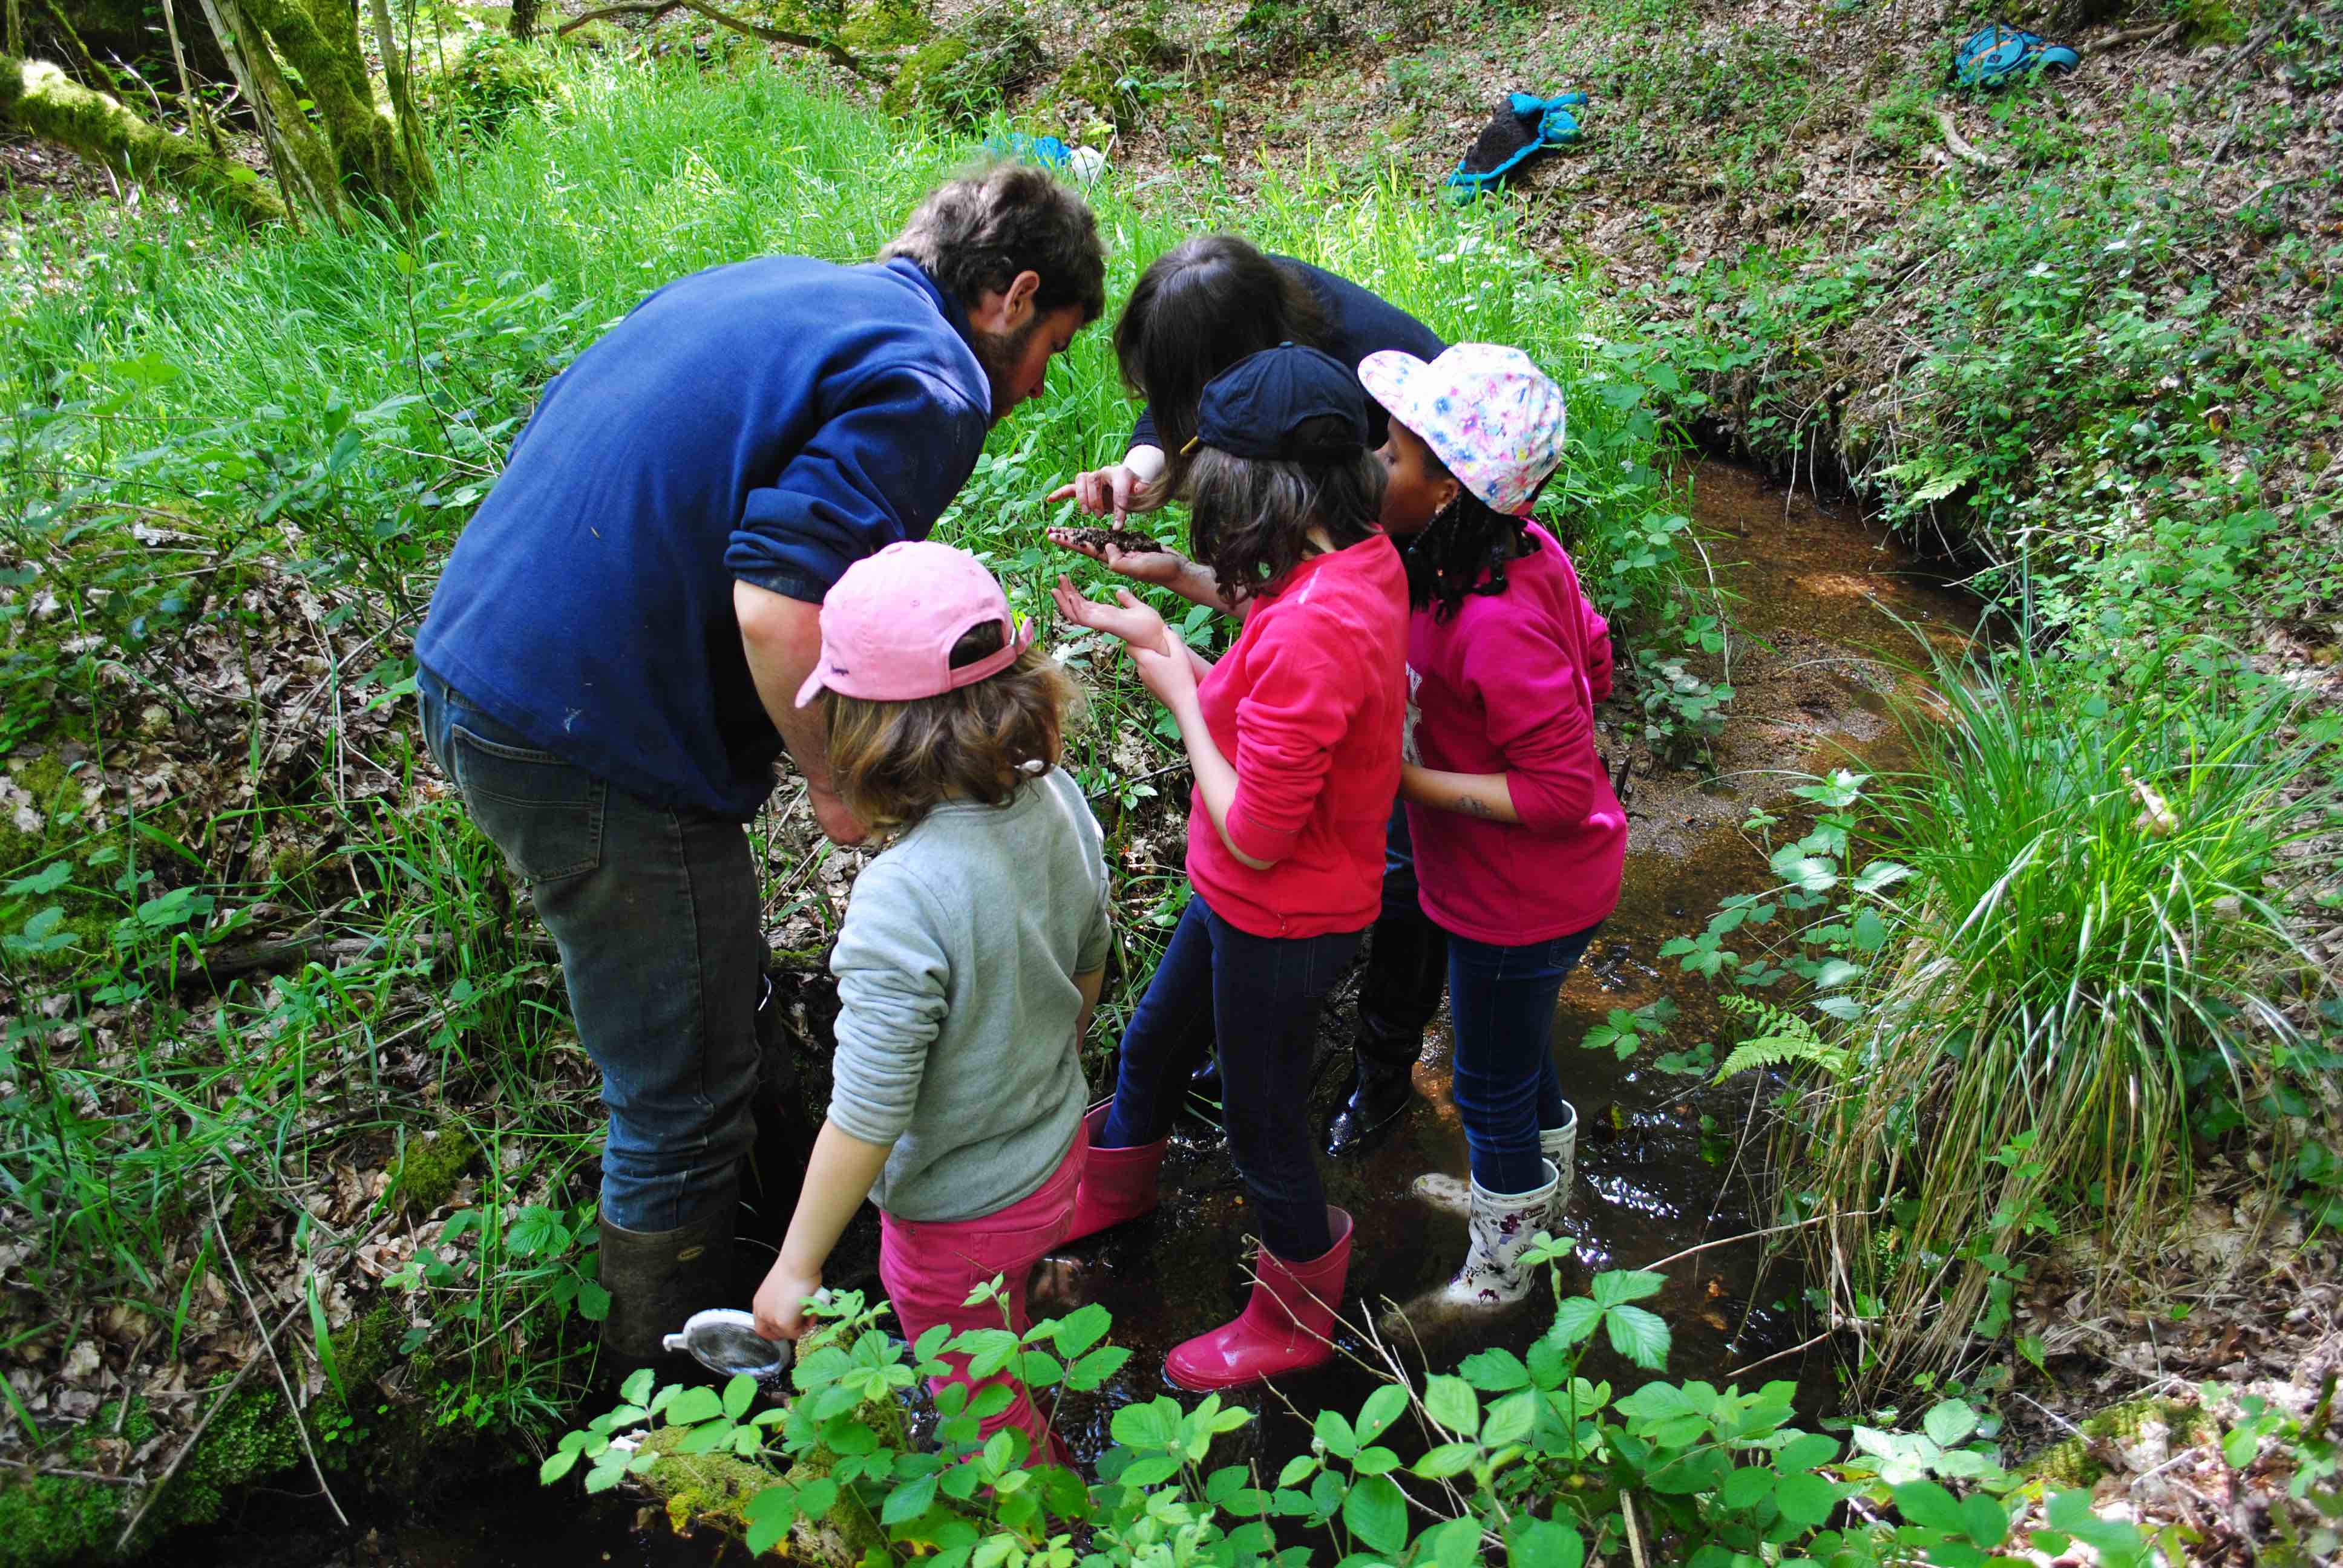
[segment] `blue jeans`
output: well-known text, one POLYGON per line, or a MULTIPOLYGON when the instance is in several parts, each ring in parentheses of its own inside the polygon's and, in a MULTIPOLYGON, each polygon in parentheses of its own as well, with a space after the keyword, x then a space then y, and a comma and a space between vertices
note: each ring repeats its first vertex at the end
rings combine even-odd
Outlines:
POLYGON ((1561 988, 1600 928, 1600 922, 1579 932, 1520 946, 1497 946, 1447 933, 1450 1005, 1456 1035, 1452 1090, 1467 1140, 1473 1180, 1488 1192, 1506 1194, 1532 1191, 1544 1184, 1539 1131, 1561 1127, 1567 1120, 1550 1041, 1561 988))
POLYGON ((603 1074, 603 1098, 611 1117, 603 1157, 602 1216, 627 1231, 659 1232, 679 1229, 736 1201, 741 1158, 754 1140, 753 1096, 760 1066, 755 1020, 765 954, 759 889, 742 824, 702 811, 665 808, 627 794, 484 714, 426 670, 417 677, 426 745, 478 825, 532 890, 536 911, 558 945, 579 1040, 603 1074))
POLYGON ((1332 1245, 1307 1111, 1317 1020, 1323 999, 1341 977, 1361 940, 1358 931, 1288 940, 1254 936, 1228 924, 1198 896, 1191 900, 1123 1038, 1114 1102, 1096 1146, 1119 1149, 1154 1141, 1167 1134, 1191 1072, 1217 1044, 1230 1151, 1257 1209, 1262 1241, 1273 1255, 1291 1263, 1314 1261, 1332 1245))

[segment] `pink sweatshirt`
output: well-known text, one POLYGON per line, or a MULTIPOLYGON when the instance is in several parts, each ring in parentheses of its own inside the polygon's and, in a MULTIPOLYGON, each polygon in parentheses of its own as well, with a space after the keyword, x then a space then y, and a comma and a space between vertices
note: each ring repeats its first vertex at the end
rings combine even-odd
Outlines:
POLYGON ((1398 787, 1404 709, 1407 593, 1403 566, 1389 538, 1378 537, 1300 563, 1274 596, 1250 601, 1241 635, 1200 686, 1200 703, 1210 734, 1239 776, 1227 822, 1229 839, 1250 858, 1275 862, 1262 871, 1231 856, 1197 791, 1192 801, 1186 870, 1195 890, 1222 918, 1253 936, 1298 938, 1365 929, 1379 912, 1385 827, 1398 787))
POLYGON ((1448 621, 1419 609, 1411 618, 1408 649, 1411 723, 1415 759, 1428 769, 1470 774, 1508 773, 1518 825, 1410 804, 1407 809, 1423 910, 1438 926, 1493 945, 1522 945, 1582 930, 1610 916, 1619 901, 1626 837, 1625 817, 1594 745, 1594 708, 1612 689, 1612 659, 1607 622, 1584 601, 1572 561, 1552 536, 1534 523, 1526 530, 1540 548, 1506 566, 1507 587, 1497 595, 1467 595, 1448 621))

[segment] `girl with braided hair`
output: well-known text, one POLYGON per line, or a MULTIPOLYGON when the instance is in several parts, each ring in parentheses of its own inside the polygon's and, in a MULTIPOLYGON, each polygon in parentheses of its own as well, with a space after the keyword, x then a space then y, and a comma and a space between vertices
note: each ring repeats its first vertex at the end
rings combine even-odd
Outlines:
POLYGON ((1493 1309, 1526 1295, 1532 1273, 1519 1260, 1534 1236, 1553 1227, 1570 1186, 1577 1117, 1561 1093, 1550 1039, 1560 988, 1620 898, 1625 818, 1594 745, 1594 710, 1612 687, 1608 624, 1584 600, 1573 564, 1556 539, 1529 518, 1538 493, 1563 459, 1565 411, 1561 389, 1517 349, 1464 343, 1425 361, 1398 351, 1368 355, 1359 377, 1390 417, 1383 528, 1409 543, 1408 709, 1403 786, 1423 913, 1447 936, 1448 989, 1455 1036, 1453 1091, 1470 1149, 1470 1181, 1434 1172, 1415 1183, 1418 1195, 1469 1216, 1470 1249, 1447 1286, 1405 1310, 1419 1322, 1493 1309))

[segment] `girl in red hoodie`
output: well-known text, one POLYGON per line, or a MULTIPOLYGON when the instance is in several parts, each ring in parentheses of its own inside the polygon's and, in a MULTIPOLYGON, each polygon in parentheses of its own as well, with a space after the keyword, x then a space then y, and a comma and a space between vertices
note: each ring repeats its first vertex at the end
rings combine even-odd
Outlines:
POLYGON ((1585 601, 1568 555, 1529 515, 1539 489, 1562 461, 1565 418, 1562 391, 1517 349, 1463 343, 1428 362, 1394 351, 1368 356, 1358 375, 1391 417, 1384 526, 1409 537, 1408 749, 1403 784, 1424 911, 1449 937, 1449 992, 1455 1038, 1453 1091, 1470 1149, 1470 1184, 1435 1174, 1418 1181, 1418 1194, 1469 1213, 1471 1242, 1463 1265, 1444 1289, 1410 1311, 1469 1312, 1521 1300, 1532 1279, 1518 1259, 1533 1236, 1552 1227, 1571 1183, 1577 1116, 1561 1093, 1550 1039, 1560 988, 1620 898, 1626 831, 1624 815, 1594 746, 1594 709, 1612 687, 1608 625, 1585 601))
POLYGON ((1250 355, 1207 385, 1199 406, 1191 485, 1193 548, 1244 616, 1238 641, 1217 664, 1206 665, 1127 591, 1113 608, 1084 599, 1061 578, 1056 598, 1066 619, 1122 638, 1144 682, 1178 720, 1195 776, 1185 865, 1194 892, 1123 1038, 1115 1098, 1089 1113, 1091 1145, 1071 1237, 1087 1235, 1153 1210, 1168 1129, 1192 1070, 1218 1042, 1229 1146, 1252 1197, 1262 1242, 1252 1298, 1237 1320, 1175 1347, 1165 1364, 1171 1381, 1191 1390, 1229 1389, 1326 1362, 1351 1251, 1351 1216, 1326 1203, 1305 1114, 1317 1012, 1379 912, 1385 827, 1399 782, 1405 681, 1406 579, 1397 551, 1377 525, 1385 474, 1367 445, 1368 405, 1353 370, 1316 349, 1287 345, 1250 355))

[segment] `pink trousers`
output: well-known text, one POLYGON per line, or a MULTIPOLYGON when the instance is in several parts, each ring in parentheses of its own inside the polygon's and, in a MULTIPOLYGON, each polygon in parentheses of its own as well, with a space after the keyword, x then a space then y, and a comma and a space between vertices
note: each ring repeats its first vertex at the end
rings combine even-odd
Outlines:
MULTIPOLYGON (((1031 1326, 1027 1305, 1027 1280, 1032 1265, 1063 1240, 1071 1229, 1079 1181, 1088 1151, 1087 1131, 1078 1125, 1073 1143, 1056 1170, 1034 1193, 1000 1211, 970 1220, 941 1222, 905 1221, 883 1211, 879 1271, 903 1334, 911 1343, 934 1324, 948 1324, 955 1331, 1005 1327, 1021 1334, 1031 1326), (1003 1322, 1001 1300, 966 1306, 971 1291, 1001 1275, 1008 1314, 1003 1322)), ((970 1386, 971 1394, 997 1382, 1011 1385, 1016 1398, 1006 1410, 980 1422, 983 1436, 1012 1425, 1026 1435, 1028 1455, 1072 1467, 1073 1458, 1026 1390, 1005 1372, 980 1381, 969 1378, 966 1356, 946 1355, 953 1372, 930 1382, 931 1393, 954 1382, 970 1386)))

